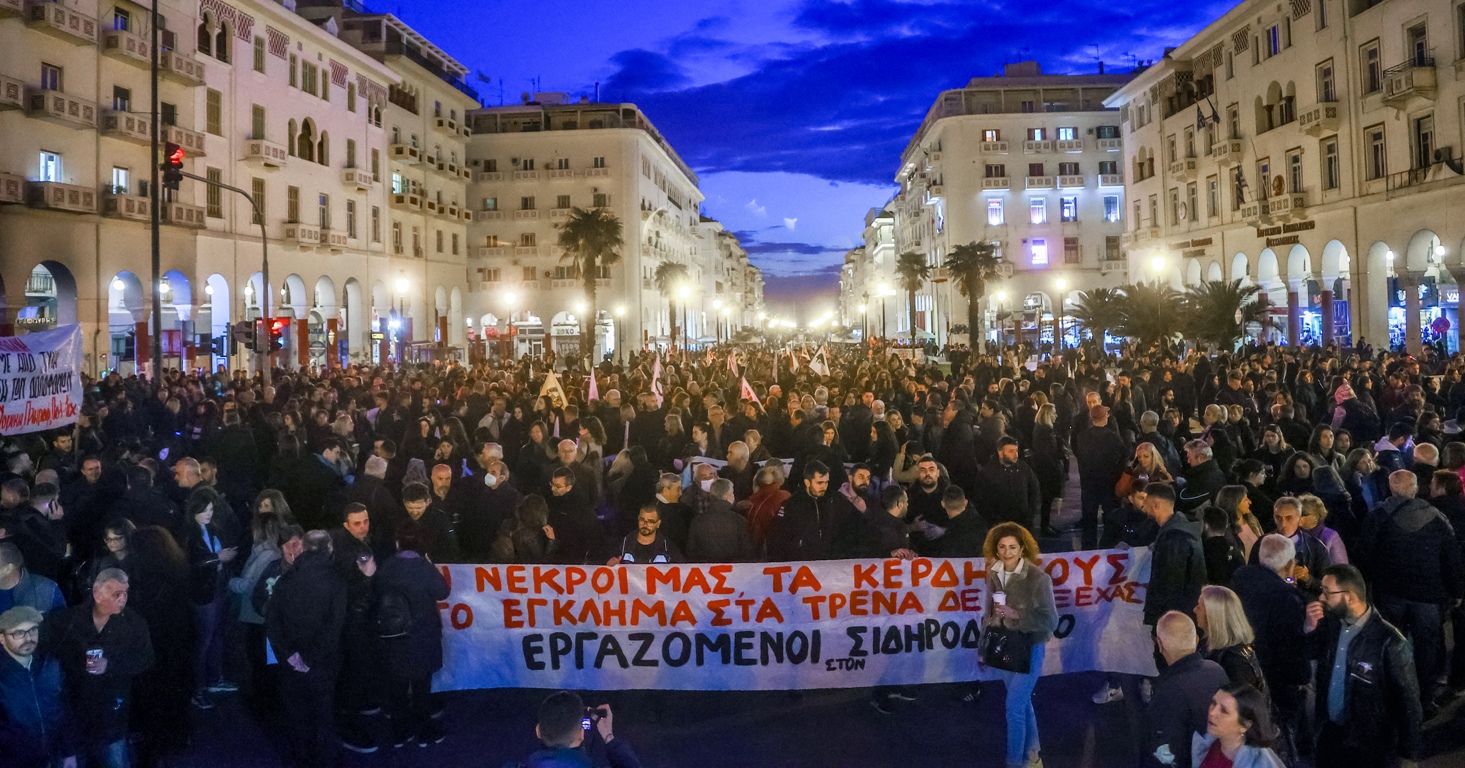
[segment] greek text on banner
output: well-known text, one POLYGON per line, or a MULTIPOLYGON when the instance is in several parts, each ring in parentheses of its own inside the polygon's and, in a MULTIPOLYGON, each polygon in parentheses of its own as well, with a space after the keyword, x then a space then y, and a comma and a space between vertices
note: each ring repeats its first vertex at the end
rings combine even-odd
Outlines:
MULTIPOLYGON (((975 664, 987 580, 982 559, 919 559, 911 560, 853 560, 798 563, 686 564, 633 566, 443 565, 452 589, 440 610, 444 627, 445 667, 437 674, 436 687, 447 690, 508 687, 580 689, 766 690, 853 687, 968 681, 995 677, 975 664)), ((1060 622, 1047 652, 1043 674, 1092 671, 1155 675, 1150 634, 1142 620, 1150 551, 1140 548, 1044 555, 1041 565, 1052 578, 1060 622)))
POLYGON ((83 395, 80 379, 81 353, 80 325, 71 325, 58 329, 33 333, 24 336, 0 337, 0 434, 11 435, 45 430, 75 423, 80 412, 83 395))

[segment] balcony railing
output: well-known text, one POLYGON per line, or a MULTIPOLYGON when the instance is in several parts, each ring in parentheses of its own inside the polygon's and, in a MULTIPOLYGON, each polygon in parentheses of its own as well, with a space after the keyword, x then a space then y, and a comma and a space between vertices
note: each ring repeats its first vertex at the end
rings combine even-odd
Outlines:
POLYGON ((98 193, 92 188, 56 182, 33 181, 27 183, 28 191, 27 196, 29 204, 33 207, 74 213, 93 214, 98 212, 98 193))
POLYGON ((1169 175, 1181 180, 1187 180, 1195 177, 1197 169, 1197 162, 1195 158, 1182 158, 1169 164, 1169 175))
POLYGON ((261 139, 253 139, 246 142, 244 161, 258 164, 268 169, 276 169, 286 166, 287 154, 285 147, 274 142, 261 139))
POLYGON ((164 125, 162 132, 162 141, 177 144, 185 149, 187 156, 198 157, 205 157, 205 142, 203 133, 174 125, 164 125))
POLYGON ((1123 187, 1123 178, 1121 174, 1101 174, 1099 177, 1099 187, 1123 187))
POLYGON ((21 109, 25 108, 25 86, 21 80, 0 75, 0 111, 21 109))
POLYGON ((419 148, 408 144, 391 144, 389 147, 389 156, 395 161, 407 164, 417 164, 422 162, 422 153, 419 148))
POLYGON ((1223 139, 1215 144, 1212 148, 1212 158, 1222 164, 1236 164, 1241 161, 1244 148, 1243 142, 1238 139, 1223 139))
POLYGON ((1054 142, 1050 140, 1029 140, 1024 142, 1024 152, 1029 154, 1044 153, 1051 153, 1054 149, 1054 142))
POLYGON ((374 180, 373 176, 370 172, 357 168, 344 168, 342 171, 342 178, 343 184, 349 187, 365 191, 371 190, 374 184, 374 180))
POLYGON ((1416 97, 1434 100, 1437 90, 1437 76, 1434 59, 1429 56, 1418 56, 1402 64, 1390 68, 1383 73, 1383 100, 1387 103, 1400 103, 1416 97))
POLYGON ((513 180, 518 181, 535 180, 539 179, 539 172, 534 170, 513 171, 513 180))
POLYGON ((478 171, 473 176, 473 181, 480 183, 498 182, 503 181, 504 173, 496 171, 478 171))
POLYGON ((1086 186, 1086 178, 1082 175, 1062 175, 1058 177, 1057 185, 1061 189, 1071 189, 1082 188, 1086 186))
POLYGON ((1004 141, 981 142, 980 148, 981 152, 985 153, 1006 154, 1009 152, 1009 142, 1004 141))
POLYGON ((519 220, 537 219, 541 217, 538 209, 514 210, 514 219, 519 220))
POLYGON ((606 177, 610 177, 610 169, 605 167, 598 167, 585 170, 585 175, 587 178, 606 177))
POLYGON ((103 54, 140 67, 151 68, 151 58, 149 54, 148 41, 138 35, 126 30, 109 29, 104 31, 102 35, 102 50, 103 54))
POLYGON ((1300 113, 1297 121, 1301 130, 1311 135, 1319 135, 1336 131, 1340 123, 1340 106, 1335 103, 1319 103, 1300 113))
POLYGON ((290 222, 285 225, 284 237, 285 241, 302 249, 313 249, 321 244, 321 228, 315 225, 296 222, 290 222))
POLYGON ((206 227, 206 212, 203 207, 175 201, 162 204, 160 208, 160 219, 164 224, 199 229, 206 227))
POLYGON ((132 113, 107 110, 102 113, 102 134, 141 145, 150 145, 151 141, 150 121, 148 117, 132 113))
POLYGON ((12 18, 22 16, 25 11, 25 3, 21 0, 0 0, 0 18, 12 18))
POLYGON ((76 129, 95 129, 97 125, 97 112, 95 104, 68 96, 58 91, 37 89, 27 87, 27 108, 29 116, 76 129))
POLYGON ((348 245, 348 237, 346 232, 325 228, 319 229, 319 244, 333 252, 341 252, 345 250, 348 245))
POLYGON ((46 0, 27 0, 26 5, 26 24, 36 30, 76 45, 96 45, 98 31, 96 20, 67 6, 46 0))
POLYGON ((552 169, 547 172, 550 179, 572 179, 575 175, 575 171, 572 169, 552 169))
POLYGON ((1010 177, 987 177, 983 179, 983 190, 1006 190, 1010 188, 1010 177))
POLYGON ((1055 180, 1053 176, 1026 176, 1025 189, 1052 189, 1055 184, 1055 180))
POLYGON ((205 66, 192 56, 173 50, 161 50, 159 54, 159 68, 160 76, 166 79, 189 86, 202 86, 205 81, 205 66))
POLYGON ((482 210, 472 211, 472 220, 476 222, 493 221, 501 221, 505 219, 505 212, 497 210, 488 211, 482 210))
POLYGON ((1071 139, 1069 140, 1057 140, 1055 146, 1056 151, 1066 153, 1080 153, 1084 151, 1085 143, 1084 139, 1071 139))
POLYGON ((1097 148, 1102 151, 1113 152, 1122 151, 1124 141, 1120 138, 1101 138, 1097 140, 1097 148))
POLYGON ((391 196, 390 205, 395 208, 406 210, 421 210, 423 205, 422 197, 417 192, 405 192, 401 193, 393 193, 391 196))
POLYGON ((0 204, 24 204, 26 200, 27 181, 24 177, 16 174, 0 173, 0 204))
POLYGON ((1427 180, 1431 169, 1426 167, 1391 173, 1386 178, 1386 190, 1390 192, 1424 184, 1427 180))
POLYGON ((151 221, 150 209, 151 201, 150 197, 124 194, 106 194, 103 198, 103 205, 102 216, 140 221, 151 221))

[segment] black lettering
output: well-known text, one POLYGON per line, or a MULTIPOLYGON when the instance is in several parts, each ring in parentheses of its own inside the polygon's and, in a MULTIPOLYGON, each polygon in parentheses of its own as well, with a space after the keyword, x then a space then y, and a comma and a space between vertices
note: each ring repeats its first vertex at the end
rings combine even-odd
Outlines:
POLYGON ((784 637, 783 632, 761 632, 760 637, 760 665, 768 666, 772 657, 777 664, 783 664, 785 656, 784 637))
POLYGON ((962 648, 978 648, 980 644, 980 630, 979 623, 973 619, 968 621, 962 635, 961 644, 962 648))
MULTIPOLYGON (((922 624, 919 623, 911 625, 907 625, 903 627, 904 640, 903 648, 894 652, 898 653, 902 652, 909 653, 914 648, 922 652, 927 649, 926 640, 922 624)), ((890 630, 894 631, 893 626, 890 630)))
POLYGON ((811 654, 811 661, 816 664, 818 663, 821 651, 821 643, 822 639, 821 630, 816 629, 812 631, 811 654))
MULTIPOLYGON (((846 629, 847 635, 853 642, 853 646, 849 652, 852 657, 862 657, 868 655, 863 646, 864 635, 867 630, 865 627, 859 627, 853 626, 846 629)), ((878 654, 878 646, 876 651, 878 654)))
POLYGON ((731 640, 727 634, 718 634, 714 636, 710 636, 704 633, 696 633, 694 637, 696 653, 696 665, 700 667, 705 665, 705 658, 708 651, 714 652, 720 656, 721 664, 726 665, 730 663, 731 657, 731 640))
POLYGON ((943 647, 949 650, 957 647, 960 640, 961 629, 959 625, 954 622, 946 622, 941 627, 940 637, 943 647))
POLYGON ((663 640, 662 657, 667 665, 675 668, 683 666, 690 660, 692 649, 692 641, 686 633, 680 632, 673 632, 663 640), (678 646, 677 650, 673 652, 673 644, 674 640, 678 646))
POLYGON ((601 637, 594 664, 595 669, 601 669, 606 658, 613 655, 618 661, 621 669, 626 669, 629 665, 618 640, 611 634, 606 634, 601 637))
POLYGON ((544 652, 544 636, 540 634, 531 634, 525 636, 522 641, 522 647, 526 668, 531 671, 543 671, 547 665, 538 657, 544 652))
POLYGON ((1074 629, 1076 624, 1076 620, 1072 614, 1064 614, 1059 617, 1053 636, 1059 639, 1063 639, 1070 635, 1074 629))
POLYGON ((752 656, 754 632, 749 630, 734 632, 734 664, 740 666, 757 666, 757 658, 752 656))
POLYGON ((575 669, 585 669, 585 645, 595 641, 598 637, 598 633, 592 632, 579 632, 574 635, 575 669))
POLYGON ((808 637, 801 631, 795 631, 789 634, 785 646, 789 663, 794 664, 802 664, 808 657, 810 648, 808 637))
POLYGON ((921 626, 921 630, 924 640, 924 648, 934 650, 936 641, 940 632, 940 621, 936 619, 926 619, 921 626))
POLYGON ((884 640, 880 643, 881 653, 894 655, 908 651, 909 647, 909 640, 911 636, 911 628, 906 626, 905 630, 906 644, 902 645, 901 631, 895 627, 887 627, 884 633, 884 640))
POLYGON ((549 635, 549 642, 551 669, 558 671, 561 667, 561 659, 573 649, 573 641, 568 633, 556 632, 549 635))
POLYGON ((654 635, 650 633, 630 633, 627 640, 637 644, 631 665, 641 667, 654 667, 659 666, 659 662, 654 659, 646 659, 647 654, 654 640, 654 635))

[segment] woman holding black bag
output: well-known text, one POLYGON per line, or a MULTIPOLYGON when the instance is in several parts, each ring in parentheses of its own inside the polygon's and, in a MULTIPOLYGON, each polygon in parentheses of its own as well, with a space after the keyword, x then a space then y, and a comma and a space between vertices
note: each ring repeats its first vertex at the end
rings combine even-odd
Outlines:
POLYGON ((1006 687, 1007 748, 1006 765, 1010 768, 1035 768, 1041 766, 1039 738, 1032 696, 1045 659, 1045 646, 1058 623, 1051 579, 1041 566, 1038 545, 1028 530, 1016 523, 1003 523, 992 528, 985 541, 983 552, 987 569, 987 589, 984 607, 983 636, 979 648, 978 665, 995 668, 1006 687))

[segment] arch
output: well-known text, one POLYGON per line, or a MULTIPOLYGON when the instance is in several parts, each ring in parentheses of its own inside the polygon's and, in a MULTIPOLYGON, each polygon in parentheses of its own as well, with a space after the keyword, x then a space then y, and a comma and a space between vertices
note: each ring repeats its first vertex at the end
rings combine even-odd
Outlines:
POLYGON ((1224 279, 1223 269, 1219 260, 1211 261, 1207 269, 1206 275, 1206 279, 1213 282, 1220 281, 1224 279))
POLYGON ((279 310, 282 316, 287 309, 293 318, 300 319, 305 317, 309 306, 307 303, 309 299, 304 281, 299 275, 292 273, 285 278, 281 289, 279 310))
POLYGON ((1307 248, 1300 244, 1294 244, 1288 252, 1286 277, 1290 280, 1303 280, 1312 276, 1313 272, 1311 255, 1307 248))
POLYGON ((316 154, 315 139, 316 131, 313 119, 307 118, 301 124, 296 140, 296 154, 302 159, 314 162, 316 154))
POLYGON ((1393 275, 1397 257, 1387 243, 1378 240, 1370 246, 1365 261, 1365 267, 1353 282, 1355 299, 1361 286, 1366 302, 1365 306, 1361 306, 1354 315, 1359 334, 1376 344, 1387 345, 1389 341, 1389 318, 1391 301, 1388 289, 1388 278, 1393 275))
POLYGON ((1330 281, 1346 276, 1349 272, 1349 259, 1346 247, 1340 241, 1335 239, 1328 242, 1323 249, 1320 261, 1320 271, 1325 281, 1330 281))
POLYGON ((223 21, 219 23, 217 32, 214 39, 214 50, 213 54, 216 59, 223 63, 229 63, 230 59, 231 35, 231 29, 228 21, 223 21))
MULTIPOLYGON (((1405 251, 1404 267, 1407 272, 1413 274, 1421 274, 1427 271, 1431 265, 1442 258, 1444 249, 1438 236, 1432 230, 1424 229, 1416 232, 1410 239, 1405 251)), ((1397 271, 1398 265, 1397 258, 1394 266, 1397 271)))
POLYGON ((33 267, 25 287, 26 305, 20 311, 16 330, 43 330, 77 322, 77 288, 74 276, 68 267, 57 261, 45 260, 33 267))
POLYGON ((129 271, 119 271, 108 281, 108 307, 109 325, 115 330, 130 330, 135 323, 144 321, 147 316, 146 300, 143 283, 137 275, 129 271))
MULTIPOLYGON (((195 321, 196 328, 201 331, 206 331, 211 338, 228 337, 231 323, 231 298, 228 281, 223 275, 216 273, 206 277, 204 288, 204 297, 198 308, 200 316, 195 321)), ((215 364, 219 363, 219 359, 214 359, 215 364)))
POLYGON ((317 280, 314 289, 313 306, 319 308, 326 316, 334 316, 337 309, 337 296, 334 281, 327 275, 322 275, 317 280))
POLYGON ((201 17, 197 28, 196 45, 197 52, 204 55, 212 55, 213 45, 213 30, 214 18, 212 13, 206 11, 201 17))
POLYGON ((192 319, 192 312, 194 303, 191 282, 187 276, 178 270, 170 270, 162 275, 160 287, 165 312, 171 307, 179 321, 187 321, 192 319))
POLYGON ((1185 283, 1189 285, 1195 285, 1201 282, 1202 271, 1200 261, 1194 258, 1190 258, 1186 260, 1185 269, 1185 283))
POLYGON ((497 329, 503 321, 493 313, 484 313, 478 321, 478 327, 485 333, 490 329, 497 329))
POLYGON ((1249 257, 1244 253, 1238 252, 1233 256, 1232 261, 1230 279, 1235 280, 1241 280, 1243 284, 1247 284, 1251 282, 1251 273, 1249 257))
MULTIPOLYGON (((267 295, 269 290, 263 283, 263 275, 259 272, 254 272, 244 286, 244 296, 245 318, 251 320, 265 316, 262 300, 267 295)), ((278 309, 278 305, 271 301, 271 310, 278 309)))
POLYGON ((317 161, 322 165, 329 165, 329 138, 328 131, 322 130, 320 133, 320 137, 317 143, 316 155, 317 161))
POLYGON ((1272 249, 1266 248, 1261 251, 1258 261, 1256 280, 1265 287, 1270 287, 1269 284, 1279 279, 1280 273, 1277 256, 1272 249))

